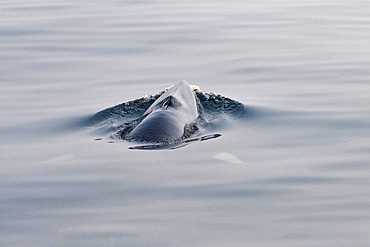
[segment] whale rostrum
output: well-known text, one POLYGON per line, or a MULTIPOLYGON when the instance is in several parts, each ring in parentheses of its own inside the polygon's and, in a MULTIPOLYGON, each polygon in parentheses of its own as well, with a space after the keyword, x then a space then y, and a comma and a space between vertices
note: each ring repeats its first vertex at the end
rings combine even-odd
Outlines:
POLYGON ((198 118, 199 114, 197 103, 194 92, 190 85, 185 81, 181 81, 169 89, 158 98, 145 112, 142 116, 140 121, 137 125, 124 139, 144 143, 168 143, 180 140, 186 137, 193 131, 193 127, 192 123, 198 118))

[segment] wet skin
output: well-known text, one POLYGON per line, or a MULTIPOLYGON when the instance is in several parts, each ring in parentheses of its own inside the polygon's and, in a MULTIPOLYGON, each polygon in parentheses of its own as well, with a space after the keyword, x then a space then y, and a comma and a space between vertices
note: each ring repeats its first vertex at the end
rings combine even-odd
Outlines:
POLYGON ((143 119, 141 121, 126 138, 132 140, 139 142, 154 143, 166 143, 182 139, 186 132, 187 127, 199 116, 197 104, 193 90, 186 81, 181 81, 160 96, 146 111, 143 115, 143 119))

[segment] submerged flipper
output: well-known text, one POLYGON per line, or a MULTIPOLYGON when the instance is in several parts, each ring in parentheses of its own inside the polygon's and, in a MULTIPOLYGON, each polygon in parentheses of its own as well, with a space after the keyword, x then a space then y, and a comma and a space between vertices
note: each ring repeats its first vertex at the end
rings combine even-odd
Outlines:
POLYGON ((152 144, 136 146, 132 146, 128 148, 131 149, 150 150, 167 149, 175 149, 180 148, 189 144, 190 143, 199 141, 203 141, 220 137, 222 135, 220 134, 210 134, 201 137, 193 138, 177 142, 173 143, 168 143, 152 144))

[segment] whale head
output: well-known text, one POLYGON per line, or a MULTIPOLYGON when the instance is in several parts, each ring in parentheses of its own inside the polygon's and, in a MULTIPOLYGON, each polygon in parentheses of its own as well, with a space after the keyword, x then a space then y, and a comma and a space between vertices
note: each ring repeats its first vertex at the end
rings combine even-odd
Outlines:
POLYGON ((193 90, 186 81, 181 81, 165 92, 149 107, 143 115, 143 119, 132 131, 127 137, 127 139, 134 140, 139 142, 156 143, 167 143, 173 141, 180 140, 184 135, 188 126, 199 116, 197 104, 193 90))

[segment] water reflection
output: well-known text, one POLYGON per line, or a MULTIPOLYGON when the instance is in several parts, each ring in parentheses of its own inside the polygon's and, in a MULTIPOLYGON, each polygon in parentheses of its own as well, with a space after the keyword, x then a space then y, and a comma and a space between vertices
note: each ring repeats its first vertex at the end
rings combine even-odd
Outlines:
POLYGON ((316 176, 318 177, 310 176, 292 176, 290 177, 276 177, 260 180, 259 183, 267 184, 282 185, 310 185, 331 184, 341 184, 346 183, 348 179, 341 178, 337 177, 332 177, 316 176))
MULTIPOLYGON (((1 118, 0 172, 0 246, 246 246, 369 246, 369 127, 370 63, 369 37, 370 15, 367 1, 172 1, 38 1, 2 1, 0 31, 1 118), (103 141, 95 141, 87 122, 99 110, 158 90, 182 79, 201 86, 202 90, 219 92, 246 105, 246 116, 242 121, 230 122, 230 129, 222 128, 223 136, 212 141, 169 152, 129 152, 123 143, 109 144, 103 141)), ((208 128, 220 129, 222 124, 216 123, 208 128)))
POLYGON ((368 160, 361 160, 357 161, 353 160, 354 161, 341 162, 318 165, 314 166, 313 169, 326 172, 341 171, 365 171, 370 169, 370 161, 368 160))

